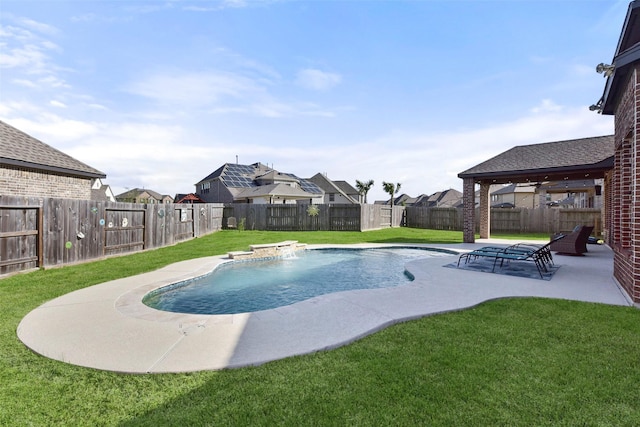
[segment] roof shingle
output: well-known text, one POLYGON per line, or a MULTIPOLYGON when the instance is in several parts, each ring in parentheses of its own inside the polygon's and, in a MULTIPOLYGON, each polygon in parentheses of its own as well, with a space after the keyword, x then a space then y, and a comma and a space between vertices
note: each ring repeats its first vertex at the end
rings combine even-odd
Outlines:
POLYGON ((4 164, 27 167, 70 175, 97 178, 105 178, 106 174, 77 160, 70 156, 48 145, 0 120, 0 164, 4 164))
POLYGON ((541 170, 550 170, 558 168, 572 168, 598 164, 610 160, 614 155, 614 135, 603 136, 552 142, 514 147, 457 175, 461 178, 513 172, 523 172, 541 170))

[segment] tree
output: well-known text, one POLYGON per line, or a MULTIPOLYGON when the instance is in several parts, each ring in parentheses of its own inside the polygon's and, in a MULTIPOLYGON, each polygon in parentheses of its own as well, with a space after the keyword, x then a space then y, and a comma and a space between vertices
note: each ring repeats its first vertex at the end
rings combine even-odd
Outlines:
POLYGON ((356 179, 356 187, 359 193, 359 194, 364 196, 364 204, 367 204, 367 194, 368 192, 374 184, 374 180, 369 180, 365 182, 360 181, 356 179))
POLYGON ((399 191, 401 187, 400 183, 395 184, 386 182, 382 182, 383 188, 383 190, 390 195, 390 203, 393 208, 394 200, 394 195, 399 191))

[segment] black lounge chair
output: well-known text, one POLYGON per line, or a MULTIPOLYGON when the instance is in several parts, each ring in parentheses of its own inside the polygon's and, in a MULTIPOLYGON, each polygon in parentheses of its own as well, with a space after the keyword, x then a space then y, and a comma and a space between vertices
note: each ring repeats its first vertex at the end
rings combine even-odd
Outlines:
POLYGON ((504 248, 496 247, 483 247, 460 255, 457 266, 459 267, 461 260, 465 260, 466 263, 473 259, 482 258, 490 258, 494 259, 492 271, 493 273, 500 260, 500 267, 504 267, 504 262, 517 261, 530 261, 535 264, 541 278, 544 278, 544 273, 549 271, 549 268, 553 265, 553 261, 550 249, 552 243, 565 237, 566 236, 557 236, 554 240, 544 245, 534 245, 521 243, 504 248))

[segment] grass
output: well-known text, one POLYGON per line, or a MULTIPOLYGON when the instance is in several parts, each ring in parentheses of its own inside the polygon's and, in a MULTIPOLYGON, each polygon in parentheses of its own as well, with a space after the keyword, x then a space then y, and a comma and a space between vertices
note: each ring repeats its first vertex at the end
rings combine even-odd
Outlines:
POLYGON ((185 374, 125 375, 72 366, 33 354, 21 344, 14 333, 21 318, 41 303, 67 292, 107 280, 148 271, 179 260, 245 249, 251 244, 294 239, 306 243, 403 242, 448 243, 461 242, 461 233, 408 229, 397 229, 358 233, 297 232, 293 233, 224 231, 167 248, 79 265, 17 275, 0 280, 0 425, 150 425, 270 425, 640 425, 640 312, 634 308, 542 299, 510 299, 489 302, 470 310, 433 316, 393 326, 350 345, 335 350, 281 360, 256 367, 224 371, 185 374))

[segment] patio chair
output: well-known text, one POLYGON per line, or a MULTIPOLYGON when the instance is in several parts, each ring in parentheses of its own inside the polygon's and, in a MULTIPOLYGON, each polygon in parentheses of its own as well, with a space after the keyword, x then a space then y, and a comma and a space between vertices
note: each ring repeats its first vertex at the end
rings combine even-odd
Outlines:
POLYGON ((457 266, 459 267, 460 262, 464 259, 467 264, 471 259, 484 258, 493 258, 493 263, 492 272, 494 272, 499 260, 501 269, 507 260, 507 264, 512 261, 530 261, 534 263, 539 273, 541 278, 544 278, 544 273, 548 272, 553 263, 550 250, 551 244, 559 240, 564 239, 564 235, 557 237, 552 241, 544 245, 535 247, 523 243, 510 246, 505 248, 495 247, 483 247, 460 255, 457 266))
MULTIPOLYGON (((587 243, 590 235, 594 228, 593 226, 580 226, 560 240, 551 242, 551 250, 560 254, 574 255, 578 255, 580 256, 587 252, 587 243)), ((552 239, 557 236, 559 235, 553 235, 552 239)))
POLYGON ((486 251, 490 250, 508 253, 535 256, 539 258, 542 263, 549 266, 553 266, 553 256, 550 248, 552 243, 565 237, 565 236, 561 234, 559 235, 553 236, 550 242, 543 245, 531 243, 518 243, 505 248, 495 247, 486 247, 479 249, 486 251))

